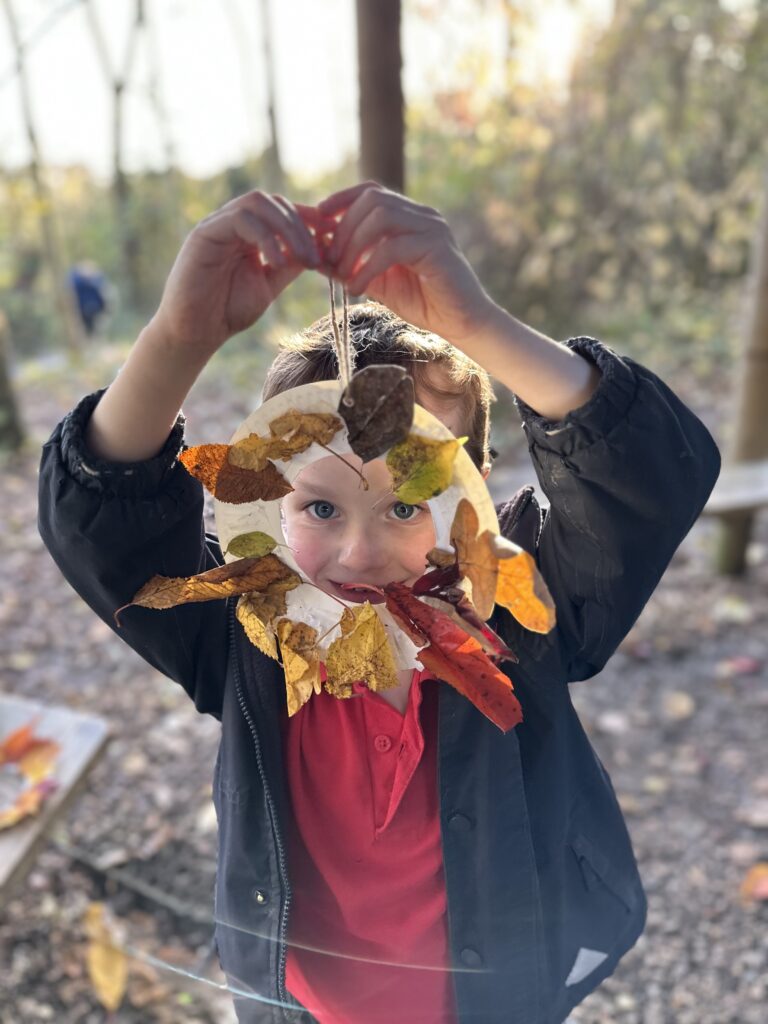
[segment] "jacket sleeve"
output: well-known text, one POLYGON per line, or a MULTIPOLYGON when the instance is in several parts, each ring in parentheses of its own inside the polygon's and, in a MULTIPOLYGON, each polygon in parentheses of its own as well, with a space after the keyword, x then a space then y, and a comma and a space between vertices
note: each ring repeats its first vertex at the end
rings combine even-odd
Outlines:
POLYGON ((558 422, 545 419, 515 395, 536 476, 551 505, 541 514, 532 493, 518 494, 517 509, 499 507, 501 532, 515 540, 517 534, 533 555, 556 604, 557 625, 549 635, 534 634, 520 627, 507 610, 496 606, 497 626, 520 657, 520 670, 532 677, 572 681, 590 678, 601 670, 640 615, 677 549, 704 507, 720 472, 720 452, 705 426, 659 377, 629 357, 621 357, 596 339, 579 337, 564 344, 596 364, 602 376, 590 400, 558 422))
POLYGON ((227 658, 227 603, 224 599, 195 603, 160 611, 131 606, 121 613, 119 628, 112 617, 116 609, 128 603, 141 586, 155 574, 176 577, 191 576, 221 564, 223 560, 215 537, 204 532, 202 487, 176 459, 183 447, 184 417, 181 413, 159 455, 139 463, 111 463, 99 459, 84 446, 84 428, 105 389, 85 397, 56 427, 42 451, 39 479, 38 527, 43 541, 68 583, 114 632, 159 671, 182 685, 199 710, 220 719, 227 658))

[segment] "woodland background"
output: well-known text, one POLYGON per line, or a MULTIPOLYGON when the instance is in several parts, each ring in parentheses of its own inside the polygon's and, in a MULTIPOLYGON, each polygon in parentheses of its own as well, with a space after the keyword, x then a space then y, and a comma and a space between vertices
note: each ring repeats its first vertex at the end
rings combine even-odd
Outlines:
MULTIPOLYGON (((43 548, 35 528, 36 478, 41 443, 80 396, 109 383, 156 304, 181 241, 198 220, 236 195, 259 186, 307 203, 369 176, 441 211, 490 295, 516 316, 556 339, 589 333, 661 375, 708 425, 726 457, 768 457, 765 417, 740 422, 740 373, 766 287, 755 272, 764 243, 768 158, 768 6, 760 2, 616 0, 610 21, 584 36, 564 91, 522 82, 520 72, 526 26, 536 17, 535 4, 504 0, 507 86, 496 94, 484 87, 484 53, 468 49, 457 87, 414 103, 401 92, 399 32, 405 18, 422 18, 439 34, 451 4, 357 2, 358 53, 342 55, 358 62, 360 149, 333 171, 294 180, 280 162, 279 111, 268 47, 256 57, 267 82, 270 133, 263 150, 203 181, 185 174, 172 160, 173 125, 161 118, 170 161, 164 171, 128 173, 123 164, 123 99, 131 84, 131 57, 118 67, 106 51, 97 9, 83 1, 112 102, 112 122, 95 135, 114 156, 111 181, 97 180, 83 166, 49 166, 42 141, 46 113, 28 102, 19 0, 2 0, 0 22, 16 43, 20 110, 30 144, 30 163, 12 168, 0 157, 0 332, 3 345, 0 432, 3 441, 2 554, 6 586, 0 599, 0 690, 104 714, 115 736, 83 794, 49 840, 26 882, 9 896, 0 929, 5 974, 0 1021, 218 1021, 227 1019, 227 1001, 210 984, 223 981, 210 946, 216 832, 209 786, 219 729, 123 645, 70 591, 43 548), (130 970, 119 1008, 107 1018, 104 993, 88 974, 83 914, 96 899, 106 899, 130 970), (112 283, 112 310, 96 336, 85 337, 65 287, 67 267, 84 257, 96 261, 112 283)), ((575 704, 625 809, 650 905, 647 932, 613 975, 572 1014, 581 1024, 763 1024, 768 996, 768 900, 739 897, 747 872, 768 861, 766 626, 768 618, 768 525, 756 516, 739 576, 714 573, 719 524, 702 518, 687 537, 641 618, 601 675, 571 688, 575 704)), ((263 319, 216 355, 185 404, 190 444, 226 439, 258 400, 262 376, 279 339, 327 312, 327 282, 307 273, 290 288, 263 319)), ((498 386, 491 443, 501 452, 488 484, 497 501, 534 476, 511 395, 498 386)), ((135 11, 131 36, 138 46, 156 2, 122 3, 135 11)))

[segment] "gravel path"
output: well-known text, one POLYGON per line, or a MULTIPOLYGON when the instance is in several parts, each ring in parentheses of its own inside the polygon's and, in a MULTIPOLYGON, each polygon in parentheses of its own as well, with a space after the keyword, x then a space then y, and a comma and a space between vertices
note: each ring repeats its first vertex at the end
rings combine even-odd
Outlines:
MULTIPOLYGON (((115 358, 97 354, 80 374, 24 371, 19 380, 31 442, 27 452, 5 464, 0 502, 4 585, 0 599, 0 689, 40 700, 96 711, 111 720, 115 736, 84 792, 42 852, 26 882, 13 893, 0 921, 0 947, 7 990, 0 1000, 0 1024, 52 1020, 65 1024, 105 1021, 85 970, 83 914, 90 901, 106 899, 133 951, 127 994, 112 1022, 225 1022, 232 1019, 228 999, 215 990, 224 978, 209 955, 215 858, 215 823, 209 786, 218 738, 218 723, 198 715, 182 691, 134 656, 73 594, 42 547, 35 526, 38 447, 78 396, 110 379, 115 358), (154 957, 178 971, 151 966, 154 957)), ((687 538, 637 624, 601 675, 571 687, 572 698, 623 806, 650 902, 646 932, 612 977, 571 1014, 578 1024, 764 1024, 768 1019, 768 903, 743 903, 738 890, 749 867, 768 858, 768 690, 766 683, 768 620, 768 512, 759 521, 746 580, 712 579, 708 566, 716 525, 702 519, 687 538)), ((199 384, 187 404, 191 443, 227 437, 249 410, 255 392, 247 369, 229 378, 226 394, 214 378, 199 384)), ((489 482, 497 500, 507 496, 519 480, 533 481, 517 431, 489 482)), ((723 406, 712 406, 705 391, 697 390, 690 401, 719 421, 723 406)))

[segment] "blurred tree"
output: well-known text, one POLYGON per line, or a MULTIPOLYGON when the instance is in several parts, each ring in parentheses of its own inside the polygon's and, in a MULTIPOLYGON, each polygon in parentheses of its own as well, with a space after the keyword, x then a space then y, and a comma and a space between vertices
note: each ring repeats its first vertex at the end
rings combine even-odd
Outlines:
POLYGON ((400 36, 401 0, 356 0, 359 94, 360 152, 360 174, 363 179, 371 179, 402 194, 405 190, 404 147, 404 104, 401 77, 402 62, 400 36))
POLYGON ((275 76, 273 55, 271 41, 270 7, 269 0, 258 0, 264 56, 264 78, 267 100, 267 117, 269 129, 268 141, 264 155, 265 171, 265 187, 272 192, 284 193, 286 185, 284 172, 281 161, 277 128, 275 76))
POLYGON ((0 449, 16 451, 21 448, 24 438, 24 432, 13 387, 11 373, 11 344, 9 323, 4 313, 0 308, 0 449))
MULTIPOLYGON (((2 0, 15 53, 17 74, 22 110, 30 153, 29 173, 33 186, 36 205, 36 219, 46 260, 50 273, 55 306, 68 349, 75 356, 82 350, 82 335, 71 298, 67 291, 63 261, 50 190, 46 181, 30 98, 23 47, 12 0, 2 0)), ((10 379, 6 374, 5 392, 10 394, 10 379)))
POLYGON ((140 34, 145 23, 144 0, 134 0, 134 13, 126 46, 122 70, 113 70, 109 49, 99 21, 93 0, 84 0, 90 30, 105 79, 112 94, 112 150, 113 174, 112 189, 117 235, 120 243, 122 287, 126 302, 130 307, 140 309, 147 305, 141 287, 139 264, 139 249, 140 241, 133 207, 131 186, 123 165, 123 127, 124 97, 132 72, 140 34))
MULTIPOLYGON (((765 178, 762 218, 755 236, 754 254, 745 342, 741 360, 734 429, 728 458, 729 462, 759 461, 768 458, 768 419, 766 415, 766 396, 768 392, 768 171, 765 178)), ((746 553, 752 530, 755 512, 750 511, 732 512, 723 517, 718 555, 718 570, 725 573, 740 574, 746 569, 746 553)))

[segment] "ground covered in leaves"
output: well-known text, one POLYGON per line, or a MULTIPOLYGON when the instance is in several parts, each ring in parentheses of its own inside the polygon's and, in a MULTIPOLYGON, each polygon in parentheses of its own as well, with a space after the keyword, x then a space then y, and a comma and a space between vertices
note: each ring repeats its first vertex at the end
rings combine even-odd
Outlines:
MULTIPOLYGON (((94 1024, 107 1019, 86 971, 84 915, 92 901, 106 901, 130 958, 127 991, 111 1022, 227 1022, 233 1015, 211 944, 216 833, 210 783, 218 739, 219 723, 197 714, 182 690, 143 663, 70 590, 41 544, 36 528, 36 481, 40 447, 57 421, 80 396, 111 381, 122 352, 100 349, 80 371, 55 364, 22 367, 17 378, 30 441, 25 452, 4 464, 0 503, 3 586, 0 601, 0 690, 99 714, 110 721, 114 736, 83 791, 43 848, 27 880, 10 895, 0 923, 5 992, 0 1003, 0 1024, 50 1020, 65 1024, 94 1024)), ((582 721, 611 777, 628 823, 650 903, 647 930, 613 975, 571 1015, 579 1024, 763 1024, 768 1003, 768 901, 743 902, 738 891, 749 869, 768 858, 768 800, 766 644, 768 633, 768 511, 759 520, 745 579, 713 578, 709 565, 717 531, 713 522, 701 519, 686 539, 639 621, 601 675, 570 688, 582 721)), ((259 399, 259 365, 219 361, 197 385, 186 405, 189 444, 226 440, 259 399)), ((494 443, 503 453, 488 483, 496 501, 508 497, 521 482, 535 481, 517 419, 495 424, 494 443)), ((670 383, 724 444, 728 391, 715 376, 694 378, 681 367, 670 383)))

